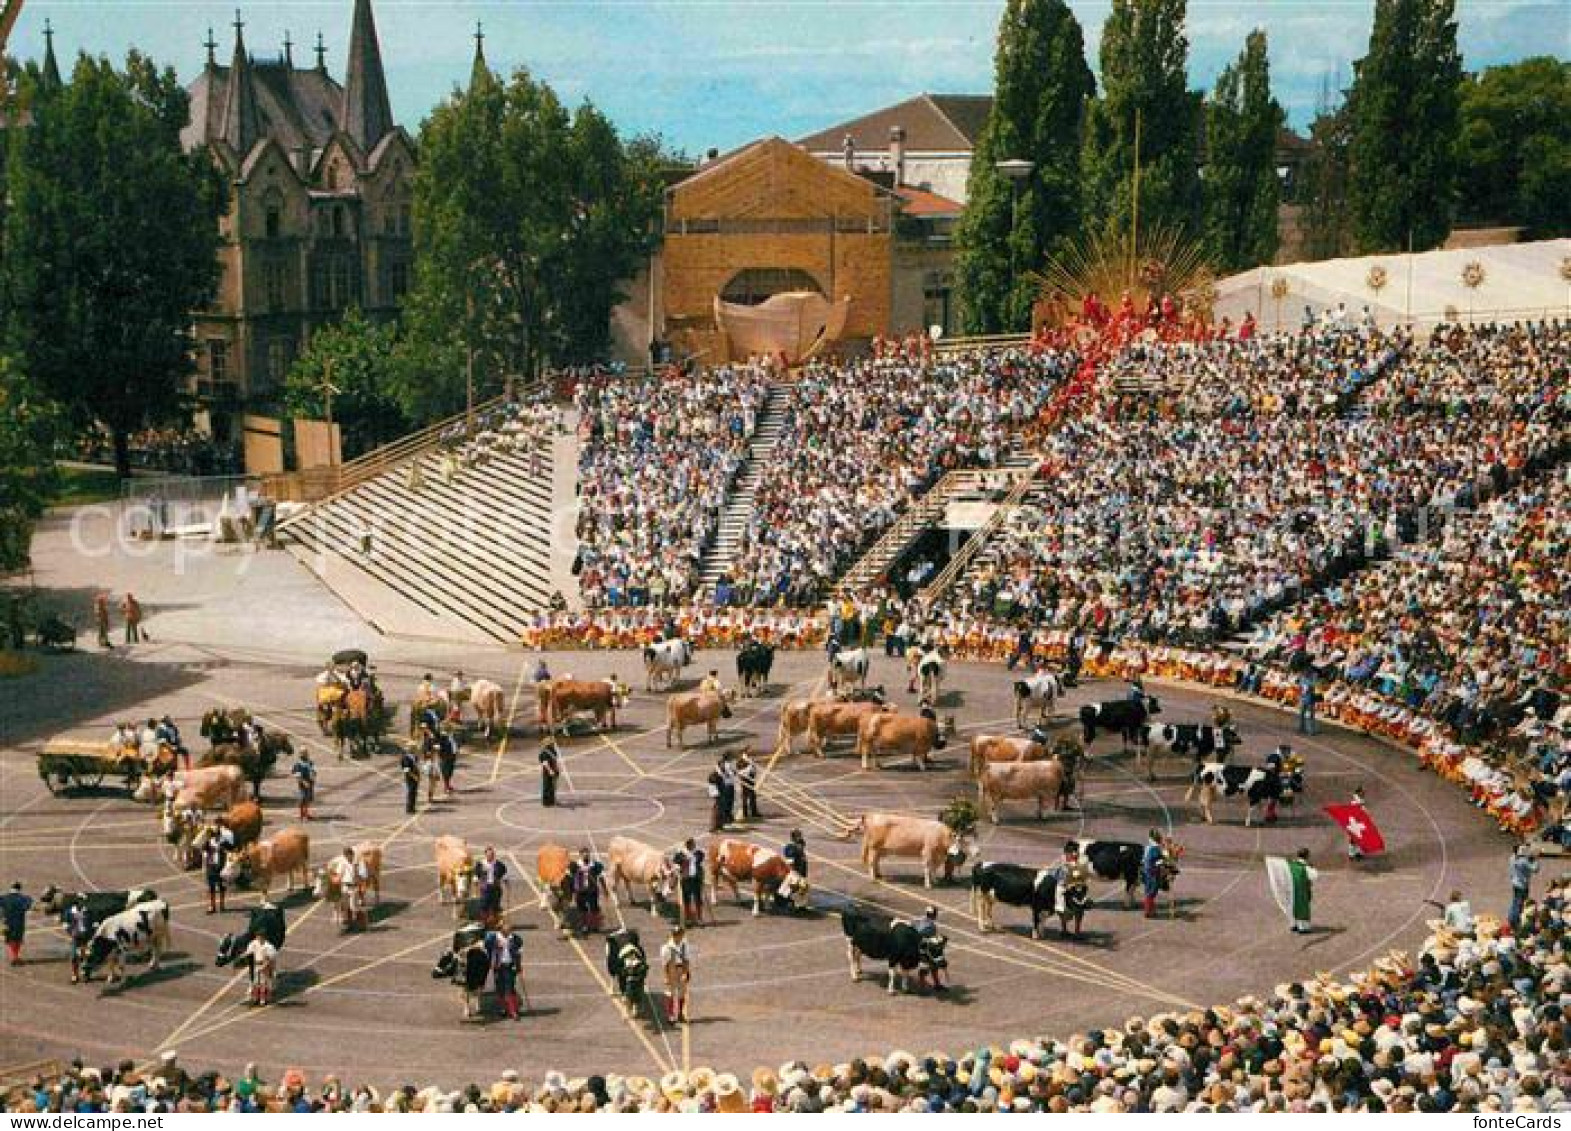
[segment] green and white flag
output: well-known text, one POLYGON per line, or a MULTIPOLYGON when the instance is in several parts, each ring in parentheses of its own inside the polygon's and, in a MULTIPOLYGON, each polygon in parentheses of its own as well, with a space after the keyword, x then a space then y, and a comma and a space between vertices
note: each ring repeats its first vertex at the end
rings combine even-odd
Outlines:
POLYGON ((1300 860, 1268 855, 1265 860, 1269 885, 1275 902, 1290 921, 1307 921, 1310 917, 1313 871, 1300 860))

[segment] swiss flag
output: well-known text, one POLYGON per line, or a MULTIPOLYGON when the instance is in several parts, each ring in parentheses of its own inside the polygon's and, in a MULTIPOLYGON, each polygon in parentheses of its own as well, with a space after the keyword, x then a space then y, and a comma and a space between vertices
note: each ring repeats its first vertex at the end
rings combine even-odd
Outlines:
POLYGON ((1386 843, 1368 811, 1361 805, 1354 804, 1326 805, 1323 811, 1342 828, 1352 842, 1366 855, 1376 854, 1384 850, 1386 843))

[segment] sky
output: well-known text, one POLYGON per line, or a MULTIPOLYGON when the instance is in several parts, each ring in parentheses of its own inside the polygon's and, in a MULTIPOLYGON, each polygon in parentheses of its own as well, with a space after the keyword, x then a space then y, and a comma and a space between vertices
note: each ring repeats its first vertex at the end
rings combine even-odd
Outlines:
MULTIPOLYGON (((655 133, 692 156, 773 133, 792 139, 919 93, 985 93, 991 89, 993 45, 1003 0, 679 0, 373 0, 395 117, 414 134, 428 110, 469 74, 476 21, 484 24, 486 57, 499 72, 525 66, 571 103, 591 98, 627 133, 655 133)), ((1189 0, 1190 85, 1208 89, 1255 25, 1268 30, 1274 91, 1299 129, 1311 120, 1327 76, 1344 87, 1367 42, 1374 0, 1189 0)), ((203 65, 207 28, 213 27, 221 61, 228 61, 233 43, 234 0, 26 0, 9 49, 22 58, 42 55, 44 18, 53 24, 62 65, 80 49, 120 57, 134 45, 190 80, 203 65)), ((1564 0, 1457 0, 1461 49, 1469 70, 1543 53, 1571 58, 1571 2, 1564 0)), ((353 0, 241 0, 247 46, 256 57, 279 55, 286 30, 293 37, 296 65, 309 65, 317 31, 323 32, 329 70, 341 79, 353 0)), ((1070 0, 1084 28, 1092 69, 1107 0, 1070 0)))

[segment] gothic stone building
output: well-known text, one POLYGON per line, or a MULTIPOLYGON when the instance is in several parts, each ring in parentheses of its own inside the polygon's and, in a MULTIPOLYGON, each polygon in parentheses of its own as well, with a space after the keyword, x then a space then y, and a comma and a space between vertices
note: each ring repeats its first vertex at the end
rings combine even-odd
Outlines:
POLYGON ((210 34, 206 68, 189 88, 191 118, 182 138, 188 148, 205 147, 230 184, 229 209, 220 222, 222 276, 212 308, 194 313, 197 360, 196 391, 216 432, 226 431, 228 410, 269 401, 313 331, 355 305, 374 318, 391 317, 410 280, 412 257, 410 212, 415 154, 411 139, 392 119, 370 0, 355 0, 344 84, 329 75, 319 34, 314 67, 296 67, 288 39, 277 60, 257 60, 248 53, 237 17, 232 61, 220 67, 210 34))

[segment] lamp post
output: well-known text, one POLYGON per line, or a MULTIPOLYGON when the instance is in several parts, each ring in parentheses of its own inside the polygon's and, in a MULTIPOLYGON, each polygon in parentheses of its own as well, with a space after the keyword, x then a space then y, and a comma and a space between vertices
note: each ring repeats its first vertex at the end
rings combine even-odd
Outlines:
POLYGON ((1011 188, 1011 219, 1009 240, 1010 252, 1010 264, 1009 293, 1012 307, 1018 269, 1016 232, 1018 227, 1018 208, 1021 186, 1034 169, 1034 163, 1028 160, 1016 158, 997 161, 994 168, 1009 181, 1011 188))

